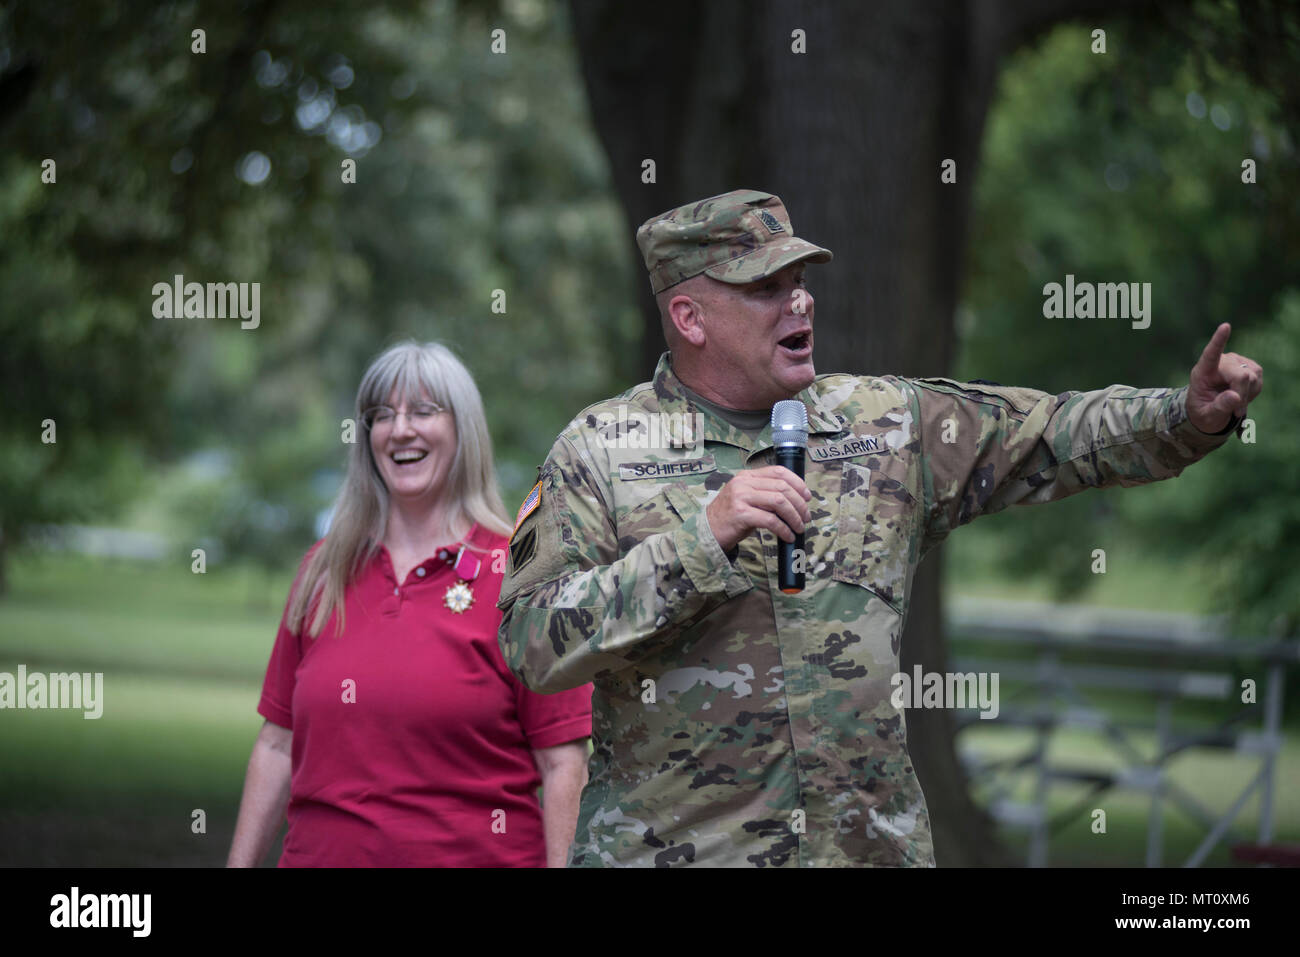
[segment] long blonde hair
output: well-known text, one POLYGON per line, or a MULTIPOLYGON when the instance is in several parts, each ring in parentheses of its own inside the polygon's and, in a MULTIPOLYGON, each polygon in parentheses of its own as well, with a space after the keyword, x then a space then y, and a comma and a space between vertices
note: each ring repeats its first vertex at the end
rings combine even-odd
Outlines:
MULTIPOLYGON (((410 340, 391 346, 370 363, 359 385, 354 412, 359 424, 363 410, 387 402, 394 393, 411 406, 427 396, 453 413, 457 437, 456 451, 446 479, 447 528, 455 529, 475 522, 503 536, 511 531, 496 480, 491 443, 481 397, 470 372, 448 348, 437 342, 422 343, 410 340)), ((317 637, 332 614, 337 612, 336 635, 343 631, 345 589, 379 549, 386 531, 390 496, 373 457, 368 434, 360 429, 349 453, 346 478, 333 507, 329 529, 321 543, 305 560, 290 600, 287 619, 291 627, 317 637)))

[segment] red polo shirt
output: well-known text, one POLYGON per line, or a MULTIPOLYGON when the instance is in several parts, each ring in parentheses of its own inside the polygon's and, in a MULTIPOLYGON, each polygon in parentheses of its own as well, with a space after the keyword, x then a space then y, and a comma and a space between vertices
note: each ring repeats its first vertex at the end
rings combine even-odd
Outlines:
MULTIPOLYGON (((580 739, 591 735, 591 685, 548 696, 526 690, 506 667, 496 639, 501 614, 496 608, 509 540, 476 525, 467 540, 479 547, 480 572, 470 585, 474 603, 461 614, 446 607, 445 596, 460 579, 438 549, 398 584, 387 549, 381 548, 345 593, 345 631, 336 637, 333 616, 316 639, 299 635, 282 620, 266 674, 258 710, 267 720, 292 730, 292 775, 287 834, 279 866, 545 866, 545 843, 536 792, 541 780, 530 751, 580 739)), ((454 558, 458 545, 441 550, 454 558)))

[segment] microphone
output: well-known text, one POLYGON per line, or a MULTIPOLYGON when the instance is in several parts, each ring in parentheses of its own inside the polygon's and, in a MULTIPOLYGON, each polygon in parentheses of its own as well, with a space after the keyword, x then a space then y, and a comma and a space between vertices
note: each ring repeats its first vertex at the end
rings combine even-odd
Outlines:
MULTIPOLYGON (((808 436, 807 412, 803 403, 796 400, 782 400, 773 405, 771 421, 776 464, 788 468, 802 479, 804 475, 805 453, 808 436)), ((799 533, 792 544, 778 539, 778 584, 783 594, 796 594, 804 590, 806 558, 804 554, 804 535, 799 533)))

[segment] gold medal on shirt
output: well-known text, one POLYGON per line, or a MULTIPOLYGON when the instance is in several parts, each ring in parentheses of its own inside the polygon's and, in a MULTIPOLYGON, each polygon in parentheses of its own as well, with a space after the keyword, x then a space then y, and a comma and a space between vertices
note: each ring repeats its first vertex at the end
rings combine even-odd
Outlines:
POLYGON ((462 614, 472 606, 474 601, 471 585, 481 569, 481 562, 466 550, 463 544, 453 564, 453 569, 460 580, 455 584, 448 587, 444 597, 444 605, 456 614, 462 614))
POLYGON ((462 614, 472 606, 474 599, 472 591, 468 584, 462 581, 454 585, 449 586, 444 597, 444 603, 453 613, 462 614))

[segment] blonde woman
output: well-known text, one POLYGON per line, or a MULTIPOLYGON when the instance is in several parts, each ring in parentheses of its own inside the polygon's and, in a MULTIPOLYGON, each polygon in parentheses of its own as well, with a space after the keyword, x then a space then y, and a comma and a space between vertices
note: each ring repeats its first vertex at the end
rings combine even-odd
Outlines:
POLYGON ((253 866, 261 861, 287 813, 289 827, 279 864, 288 866, 562 866, 575 829, 578 796, 586 780, 586 740, 591 732, 590 686, 550 696, 529 692, 511 675, 498 650, 498 600, 510 527, 497 489, 490 442, 479 392, 466 368, 443 345, 406 342, 388 349, 369 366, 359 386, 356 410, 365 435, 349 452, 348 471, 327 535, 309 551, 295 581, 269 662, 258 711, 265 719, 250 760, 228 865, 253 866), (535 794, 544 786, 544 808, 535 794))

